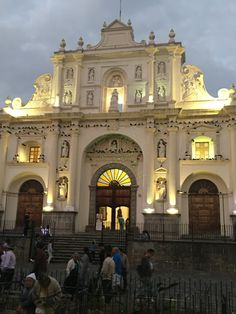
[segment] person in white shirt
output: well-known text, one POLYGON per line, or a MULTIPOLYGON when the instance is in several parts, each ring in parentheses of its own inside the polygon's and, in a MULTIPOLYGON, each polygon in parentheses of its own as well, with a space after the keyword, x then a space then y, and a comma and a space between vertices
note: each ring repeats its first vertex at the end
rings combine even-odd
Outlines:
POLYGON ((115 263, 112 257, 111 258, 112 253, 112 249, 111 247, 107 247, 106 250, 106 257, 103 263, 101 271, 102 284, 105 301, 106 305, 110 304, 111 303, 112 295, 112 282, 113 276, 115 273, 115 263))
POLYGON ((79 275, 81 267, 81 265, 79 261, 79 255, 78 253, 74 253, 71 259, 68 261, 66 269, 66 277, 64 282, 63 287, 64 292, 71 294, 73 296, 76 291, 77 286, 78 288, 79 282, 79 275))
POLYGON ((5 283, 6 283, 5 288, 8 289, 10 288, 11 282, 13 280, 16 262, 16 258, 12 248, 6 243, 5 242, 3 246, 4 252, 4 253, 1 257, 1 273, 0 282, 5 283))
POLYGON ((48 258, 48 264, 50 264, 50 262, 53 257, 53 253, 52 240, 50 239, 47 246, 48 258))

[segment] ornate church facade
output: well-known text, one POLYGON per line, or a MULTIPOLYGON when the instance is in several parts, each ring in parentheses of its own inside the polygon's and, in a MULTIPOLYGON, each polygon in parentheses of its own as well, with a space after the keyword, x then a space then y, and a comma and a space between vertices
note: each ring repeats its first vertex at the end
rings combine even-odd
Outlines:
POLYGON ((85 46, 81 37, 75 50, 67 50, 65 40, 61 41, 59 51, 55 52, 51 59, 54 67, 53 72, 40 75, 34 82, 35 92, 26 104, 20 98, 6 99, 5 105, 0 114, 0 203, 1 224, 12 228, 21 227, 27 212, 38 227, 48 222, 67 232, 101 228, 101 223, 107 228, 120 229, 120 218, 130 224, 157 224, 163 216, 170 223, 185 225, 185 232, 214 233, 222 234, 223 226, 233 226, 236 214, 236 99, 234 87, 220 89, 217 97, 212 97, 206 90, 202 71, 197 66, 185 64, 185 49, 180 42, 175 42, 175 33, 171 29, 166 43, 156 43, 155 34, 151 31, 148 41, 135 42, 131 22, 126 23, 116 20, 108 25, 104 24, 101 33, 101 39, 98 44, 85 46))

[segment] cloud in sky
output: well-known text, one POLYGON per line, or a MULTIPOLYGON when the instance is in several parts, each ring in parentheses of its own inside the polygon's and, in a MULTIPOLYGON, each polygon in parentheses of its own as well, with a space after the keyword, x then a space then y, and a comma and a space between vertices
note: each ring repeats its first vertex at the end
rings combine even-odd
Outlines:
MULTIPOLYGON (((0 33, 1 37, 0 62, 0 106, 3 107, 6 96, 15 97, 22 97, 24 102, 28 101, 33 91, 33 83, 36 77, 45 72, 52 72, 50 57, 58 49, 61 39, 65 38, 67 45, 67 49, 76 49, 78 40, 81 35, 84 39, 85 44, 96 44, 100 39, 100 30, 105 20, 108 24, 119 17, 119 0, 29 0, 0 0, 0 33)), ((234 61, 236 48, 236 29, 235 25, 236 7, 236 0, 200 0, 196 1, 184 0, 122 0, 122 21, 126 22, 130 18, 133 26, 136 42, 148 38, 150 31, 154 31, 156 36, 156 42, 167 42, 169 30, 173 28, 176 33, 176 40, 181 41, 186 50, 186 63, 195 64, 205 73, 206 86, 211 94, 216 95, 219 88, 228 87, 236 80, 236 62, 234 61)))

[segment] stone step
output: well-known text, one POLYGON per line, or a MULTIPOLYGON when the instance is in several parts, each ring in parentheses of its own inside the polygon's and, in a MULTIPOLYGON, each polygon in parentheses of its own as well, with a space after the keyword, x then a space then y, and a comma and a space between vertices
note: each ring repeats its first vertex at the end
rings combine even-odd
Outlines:
POLYGON ((117 246, 125 248, 125 233, 121 232, 113 231, 108 231, 104 230, 102 235, 101 232, 86 232, 82 233, 82 232, 78 233, 63 235, 55 235, 53 238, 53 250, 54 248, 52 263, 66 263, 71 257, 74 252, 78 252, 81 256, 83 253, 83 248, 86 247, 90 248, 92 241, 96 241, 95 242, 97 246, 97 251, 95 255, 96 257, 96 261, 98 261, 98 245, 102 240, 105 245, 117 246))

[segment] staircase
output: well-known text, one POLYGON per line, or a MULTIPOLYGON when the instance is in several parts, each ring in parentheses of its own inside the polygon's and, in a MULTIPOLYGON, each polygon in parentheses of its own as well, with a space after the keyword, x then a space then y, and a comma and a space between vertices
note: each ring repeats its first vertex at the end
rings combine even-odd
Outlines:
POLYGON ((66 235, 58 235, 54 236, 53 243, 53 250, 54 248, 52 263, 62 263, 66 264, 71 257, 74 252, 78 252, 81 256, 83 253, 83 247, 90 247, 93 241, 95 241, 97 247, 96 254, 96 259, 98 262, 98 244, 102 241, 104 245, 111 245, 112 247, 117 246, 125 249, 126 244, 125 237, 125 232, 119 231, 104 230, 103 233, 99 232, 82 232, 74 234, 66 235))

